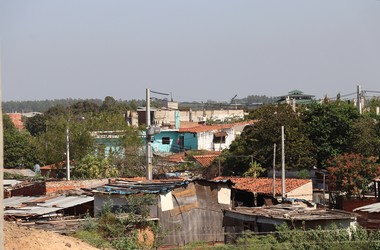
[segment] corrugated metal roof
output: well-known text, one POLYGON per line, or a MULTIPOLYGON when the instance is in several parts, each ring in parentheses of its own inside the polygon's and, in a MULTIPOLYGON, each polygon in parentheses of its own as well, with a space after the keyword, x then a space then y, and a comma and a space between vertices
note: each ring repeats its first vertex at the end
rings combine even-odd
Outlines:
POLYGON ((291 205, 287 205, 279 204, 274 206, 262 207, 254 207, 250 208, 246 207, 237 207, 233 210, 224 210, 229 213, 233 213, 245 215, 250 216, 258 216, 277 219, 288 220, 306 221, 317 220, 331 220, 348 219, 352 219, 356 218, 356 214, 340 210, 334 210, 318 209, 306 207, 291 205))
POLYGON ((356 212, 361 212, 376 213, 380 212, 380 202, 376 203, 360 207, 357 208, 352 211, 356 212))
POLYGON ((4 180, 3 183, 4 186, 14 186, 20 183, 22 183, 22 181, 16 180, 4 180))
POLYGON ((124 195, 142 193, 159 194, 163 193, 167 193, 174 189, 174 188, 187 185, 190 182, 182 180, 169 181, 165 180, 155 180, 153 181, 117 181, 113 183, 96 188, 93 192, 98 192, 114 194, 120 194, 124 195))
POLYGON ((35 172, 30 169, 4 169, 4 171, 5 173, 14 174, 20 175, 28 177, 34 177, 36 175, 35 172))
POLYGON ((95 197, 89 196, 70 196, 60 195, 58 196, 24 197, 13 197, 5 199, 4 200, 5 211, 4 212, 5 215, 21 216, 38 216, 47 214, 51 213, 67 208, 72 207, 89 202, 93 201, 95 197))
POLYGON ((36 199, 36 197, 25 196, 14 196, 16 197, 12 197, 4 199, 4 206, 7 207, 14 207, 21 206, 23 203, 32 201, 36 199))

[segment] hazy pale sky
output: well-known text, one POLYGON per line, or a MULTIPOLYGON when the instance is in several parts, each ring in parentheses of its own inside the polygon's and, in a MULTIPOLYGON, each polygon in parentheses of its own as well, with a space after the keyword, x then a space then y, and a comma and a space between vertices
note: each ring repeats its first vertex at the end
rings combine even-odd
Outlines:
POLYGON ((145 89, 169 93, 178 101, 229 101, 236 93, 238 98, 255 95, 279 96, 296 89, 321 97, 355 92, 359 83, 364 90, 380 91, 380 0, 190 0, 186 1, 168 0, 0 0, 0 43, 3 86, 3 100, 37 100, 63 98, 101 98, 112 96, 117 99, 145 99, 145 89))

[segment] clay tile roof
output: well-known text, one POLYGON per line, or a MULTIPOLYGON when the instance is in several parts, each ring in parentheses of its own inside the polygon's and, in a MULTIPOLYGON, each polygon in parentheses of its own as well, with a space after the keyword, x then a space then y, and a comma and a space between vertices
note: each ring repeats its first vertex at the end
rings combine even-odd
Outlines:
MULTIPOLYGON (((238 177, 218 177, 213 180, 229 180, 235 184, 233 188, 241 190, 255 193, 268 194, 273 194, 273 178, 260 178, 238 177)), ((310 179, 303 179, 287 178, 285 182, 286 186, 286 192, 290 192, 310 182, 310 179)), ((276 195, 281 194, 282 183, 280 178, 276 178, 276 195)))
POLYGON ((203 167, 207 167, 211 165, 211 164, 218 156, 221 152, 219 152, 214 154, 200 155, 194 155, 193 158, 200 163, 203 167))
POLYGON ((173 154, 168 156, 163 157, 162 159, 167 161, 170 162, 183 162, 185 158, 185 154, 184 152, 180 152, 180 153, 173 154))
POLYGON ((49 170, 56 169, 60 169, 64 166, 62 165, 65 165, 65 162, 58 162, 60 163, 48 165, 40 167, 40 170, 49 170))

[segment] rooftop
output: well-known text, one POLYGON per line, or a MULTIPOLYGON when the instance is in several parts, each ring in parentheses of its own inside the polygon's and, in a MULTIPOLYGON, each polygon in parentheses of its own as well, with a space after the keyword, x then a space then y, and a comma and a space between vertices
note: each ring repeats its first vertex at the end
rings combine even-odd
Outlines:
POLYGON ((93 189, 93 192, 96 193, 115 194, 126 195, 143 193, 154 194, 164 194, 169 192, 178 187, 185 186, 190 182, 181 179, 176 179, 154 180, 147 180, 143 177, 136 178, 131 178, 120 180, 116 180, 109 184, 93 189))
POLYGON ((194 155, 193 158, 202 165, 201 166, 205 167, 209 167, 214 160, 219 156, 221 152, 219 151, 215 151, 215 153, 202 155, 194 155))
POLYGON ((41 196, 37 197, 27 196, 17 196, 9 198, 4 199, 4 208, 5 206, 4 216, 25 217, 35 217, 44 216, 42 217, 58 215, 57 211, 72 207, 89 202, 93 201, 95 199, 91 196, 83 195, 77 196, 73 196, 59 195, 55 195, 41 196))
POLYGON ((225 210, 228 214, 234 216, 232 214, 243 215, 239 217, 249 220, 249 217, 256 216, 277 219, 292 221, 301 221, 324 220, 351 219, 356 219, 356 214, 348 212, 339 210, 330 210, 310 208, 311 207, 298 206, 287 204, 279 204, 274 206, 262 207, 238 207, 233 210, 225 210))
MULTIPOLYGON (((273 178, 262 178, 240 177, 219 177, 215 178, 214 180, 225 180, 229 179, 234 185, 233 188, 236 189, 250 192, 255 193, 267 194, 269 195, 273 194, 273 178)), ((302 179, 288 178, 285 180, 286 188, 286 193, 290 192, 302 186, 311 182, 311 179, 302 179)), ((276 178, 276 195, 281 195, 282 181, 280 178, 276 178)))

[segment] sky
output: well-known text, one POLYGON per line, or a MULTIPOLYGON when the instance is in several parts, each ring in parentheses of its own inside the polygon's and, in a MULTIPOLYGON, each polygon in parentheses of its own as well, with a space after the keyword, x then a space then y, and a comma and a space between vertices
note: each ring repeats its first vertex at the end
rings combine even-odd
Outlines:
MULTIPOLYGON (((103 99, 108 96, 124 100, 145 99, 146 89, 170 94, 175 101, 228 101, 236 95, 238 99, 253 95, 281 96, 296 88, 318 98, 355 93, 358 84, 364 90, 380 92, 380 0, 189 0, 185 1, 167 0, 0 0, 0 52, 3 101, 41 100, 67 98, 83 99, 92 98, 103 99)), ((163 97, 153 93, 152 97, 163 97)))

